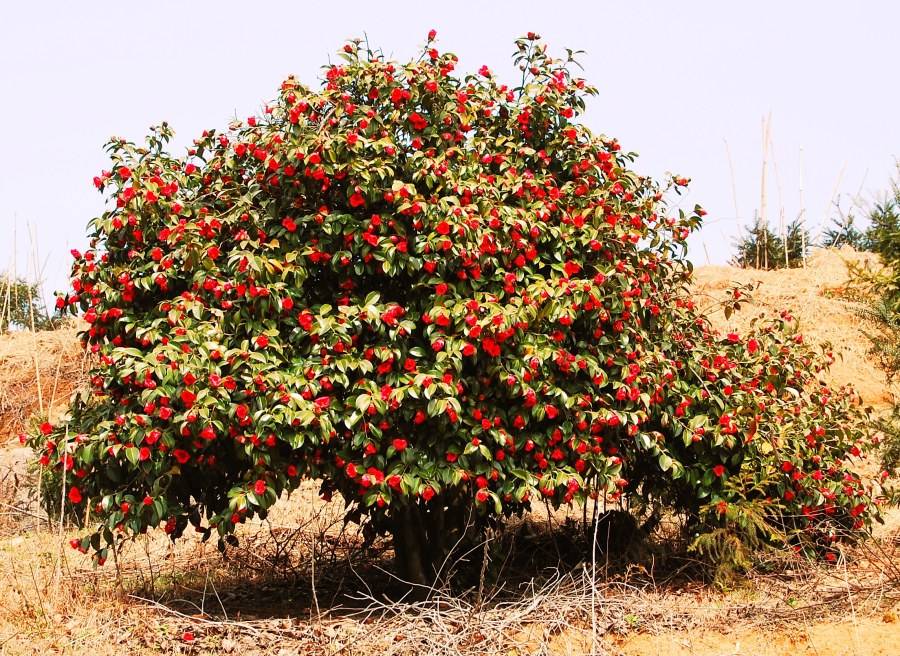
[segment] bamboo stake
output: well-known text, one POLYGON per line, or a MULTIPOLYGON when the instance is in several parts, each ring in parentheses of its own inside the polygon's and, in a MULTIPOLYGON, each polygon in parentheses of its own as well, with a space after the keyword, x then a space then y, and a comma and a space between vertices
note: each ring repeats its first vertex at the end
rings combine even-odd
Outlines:
MULTIPOLYGON (((17 215, 14 215, 13 234, 12 270, 12 278, 14 281, 17 277, 17 215)), ((19 300, 18 297, 18 286, 13 287, 13 301, 14 305, 11 307, 18 307, 19 300)), ((10 309, 10 319, 12 316, 12 309, 10 309)))
POLYGON ((7 280, 3 310, 0 313, 0 331, 9 329, 11 323, 12 309, 12 286, 13 282, 12 273, 9 269, 6 275, 7 280))
POLYGON ((771 149, 776 185, 778 195, 779 213, 779 231, 781 236, 784 253, 784 260, 785 268, 789 268, 789 253, 787 239, 787 235, 784 217, 783 192, 777 161, 777 157, 775 153, 774 141, 771 135, 771 130, 768 131, 769 145, 771 149))
POLYGON ((734 211, 735 218, 740 226, 740 221, 736 189, 735 174, 728 141, 723 139, 725 147, 727 160, 729 165, 734 211))
MULTIPOLYGON (((823 214, 823 218, 828 215, 829 208, 833 207, 844 175, 847 164, 846 160, 841 168, 837 178, 830 198, 823 214)), ((812 241, 816 242, 820 238, 824 228, 824 220, 818 227, 816 238, 812 241)))
MULTIPOLYGON (((44 411, 43 394, 40 373, 40 368, 38 355, 39 351, 37 337, 35 327, 34 303, 29 300, 30 326, 34 350, 32 354, 35 370, 36 385, 40 415, 44 417, 44 411)), ((29 224, 28 226, 32 260, 35 278, 39 275, 37 267, 36 246, 34 242, 33 227, 29 224)))
MULTIPOLYGON (((800 147, 799 154, 799 171, 800 177, 799 200, 800 206, 798 216, 799 223, 803 228, 805 221, 804 190, 803 192, 804 182, 803 149, 804 148, 800 147)), ((806 237, 806 229, 801 229, 802 253, 802 267, 806 268, 806 254, 807 250, 806 237)))
POLYGON ((754 229, 756 233, 756 255, 755 268, 758 269, 760 268, 760 260, 761 256, 760 247, 761 243, 760 224, 758 211, 754 211, 754 229))
POLYGON ((771 111, 767 117, 764 117, 762 122, 763 142, 763 150, 761 180, 760 201, 759 222, 763 229, 763 268, 768 270, 768 246, 767 242, 768 230, 766 207, 766 176, 768 161, 769 132, 771 117, 771 111))

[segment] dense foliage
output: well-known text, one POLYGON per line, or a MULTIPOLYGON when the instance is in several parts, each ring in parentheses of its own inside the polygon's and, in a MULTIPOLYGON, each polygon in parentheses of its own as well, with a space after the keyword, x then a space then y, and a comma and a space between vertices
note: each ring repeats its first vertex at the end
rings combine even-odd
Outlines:
MULTIPOLYGON (((868 210, 869 225, 865 234, 866 249, 878 254, 883 262, 890 270, 887 286, 881 289, 885 301, 890 304, 895 312, 900 312, 900 174, 891 182, 890 190, 871 205, 868 210)), ((898 175, 900 172, 900 164, 898 164, 898 175)))
POLYGON ((823 234, 823 245, 827 247, 838 247, 848 245, 859 251, 869 251, 877 253, 886 264, 892 264, 900 261, 900 177, 891 180, 889 190, 870 202, 859 197, 853 198, 850 209, 844 210, 839 200, 835 205, 837 216, 832 218, 831 225, 823 234), (864 229, 857 229, 856 218, 863 217, 867 224, 864 229))
MULTIPOLYGON (((321 481, 323 496, 338 492, 374 534, 392 532, 403 573, 416 582, 432 578, 453 546, 485 525, 546 500, 556 506, 599 497, 630 501, 650 514, 666 507, 685 513, 695 525, 732 526, 821 550, 843 529, 863 530, 876 512, 877 485, 859 478, 847 465, 866 448, 854 392, 819 382, 831 355, 804 344, 788 315, 757 324, 748 334, 716 335, 694 305, 684 242, 705 212, 669 212, 663 196, 688 184, 678 176, 663 188, 629 168, 634 157, 577 122, 592 88, 571 74, 571 60, 552 59, 533 34, 516 42, 521 83, 508 88, 486 67, 463 77, 454 76, 456 57, 432 48, 433 34, 421 57, 406 64, 389 61, 355 41, 344 47, 341 64, 326 66, 323 88, 314 91, 290 77, 262 114, 203 135, 184 158, 168 154, 169 127, 155 128, 144 148, 117 138, 108 145, 113 167, 94 180, 111 204, 91 225, 91 249, 74 255, 73 289, 58 305, 85 315, 84 345, 98 356, 90 393, 75 399, 68 418, 55 426, 45 422, 29 439, 49 469, 63 472, 68 504, 91 507, 98 529, 74 545, 102 559, 117 540, 160 525, 175 538, 190 524, 223 538, 308 478, 321 481)), ((728 311, 745 299, 734 289, 728 311)))

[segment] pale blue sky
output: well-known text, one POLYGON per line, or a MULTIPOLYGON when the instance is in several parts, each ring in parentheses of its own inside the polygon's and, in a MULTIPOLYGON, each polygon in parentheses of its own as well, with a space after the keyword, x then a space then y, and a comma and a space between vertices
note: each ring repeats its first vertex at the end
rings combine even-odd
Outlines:
POLYGON ((3 127, 0 163, 0 271, 10 267, 15 249, 21 274, 30 249, 25 223, 33 226, 48 289, 61 288, 67 276, 70 247, 84 248, 86 222, 103 208, 90 179, 107 165, 101 146, 111 134, 141 140, 148 126, 167 119, 177 131, 179 149, 206 127, 224 127, 233 115, 246 116, 274 95, 281 80, 291 72, 313 85, 321 67, 347 38, 367 34, 371 42, 400 59, 414 55, 431 27, 438 31, 438 47, 458 53, 463 72, 486 64, 513 83, 516 79, 510 57, 514 38, 530 30, 539 32, 558 54, 566 47, 583 50, 584 76, 601 90, 584 119, 593 130, 618 137, 625 148, 639 152, 638 170, 656 175, 670 170, 694 179, 686 204, 701 203, 709 210, 708 225, 692 242, 692 259, 698 263, 727 261, 737 227, 725 141, 731 150, 740 220, 745 225, 759 205, 763 116, 772 112, 772 137, 782 200, 780 204, 775 167, 769 168, 769 214, 776 220, 781 204, 790 220, 799 210, 800 148, 804 151, 805 202, 813 233, 817 232, 840 176, 840 192, 873 194, 886 187, 900 152, 900 86, 897 82, 900 1, 609 2, 466 2, 198 2, 61 2, 0 0, 0 123, 3 127))

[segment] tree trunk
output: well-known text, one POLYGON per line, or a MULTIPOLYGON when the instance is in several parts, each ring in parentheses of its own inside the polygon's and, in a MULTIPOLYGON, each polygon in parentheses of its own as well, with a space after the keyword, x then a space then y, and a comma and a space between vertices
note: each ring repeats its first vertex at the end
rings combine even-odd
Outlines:
POLYGON ((412 597, 419 599, 427 597, 430 591, 447 580, 453 562, 453 551, 461 555, 465 551, 459 548, 466 543, 466 538, 475 535, 474 526, 466 522, 469 518, 468 507, 458 490, 451 490, 434 497, 431 501, 413 500, 397 504, 392 510, 392 532, 395 555, 395 567, 397 576, 410 586, 412 597))

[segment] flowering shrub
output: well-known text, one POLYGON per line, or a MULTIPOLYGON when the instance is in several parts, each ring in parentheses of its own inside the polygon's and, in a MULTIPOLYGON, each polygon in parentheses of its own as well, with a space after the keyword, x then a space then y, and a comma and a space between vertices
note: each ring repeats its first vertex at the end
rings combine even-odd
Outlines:
POLYGON ((343 63, 326 67, 323 88, 314 91, 290 77, 262 114, 203 135, 183 158, 166 152, 171 133, 165 124, 152 131, 144 148, 116 138, 108 145, 113 167, 94 180, 111 205, 90 223, 91 249, 74 255, 73 288, 57 305, 84 314, 84 346, 97 356, 89 394, 74 400, 69 417, 57 425, 44 424, 28 439, 77 509, 89 505, 98 528, 73 545, 102 559, 117 541, 159 526, 176 538, 188 527, 224 538, 249 517, 260 516, 304 479, 318 479, 327 498, 337 491, 377 533, 392 533, 402 574, 419 583, 433 578, 450 550, 470 529, 524 510, 536 499, 560 505, 598 497, 640 499, 715 525, 736 520, 729 504, 762 503, 770 525, 799 530, 822 545, 837 525, 863 530, 873 515, 873 488, 846 468, 861 447, 860 415, 848 390, 827 388, 815 376, 828 362, 791 333, 787 316, 739 337, 714 335, 689 296, 685 241, 705 212, 669 212, 663 198, 689 182, 676 176, 663 187, 631 170, 632 157, 615 140, 593 134, 577 121, 592 88, 571 74, 570 62, 551 58, 533 34, 517 41, 521 83, 508 88, 486 67, 464 78, 454 75, 456 56, 432 48, 433 33, 420 59, 404 64, 390 62, 355 41, 343 47, 343 63))

